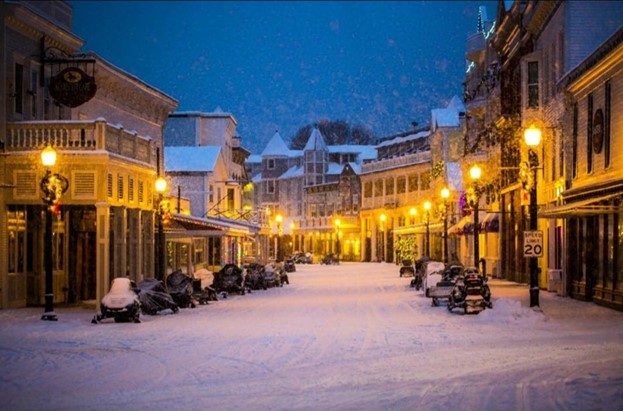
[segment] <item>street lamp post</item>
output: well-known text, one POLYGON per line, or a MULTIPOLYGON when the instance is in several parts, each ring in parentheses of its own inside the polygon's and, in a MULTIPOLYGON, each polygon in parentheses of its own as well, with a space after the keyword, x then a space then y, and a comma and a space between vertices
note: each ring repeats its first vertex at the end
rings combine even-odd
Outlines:
POLYGON ((428 200, 424 202, 423 207, 425 211, 426 223, 426 230, 425 247, 426 257, 430 258, 430 211, 432 207, 432 203, 428 200))
POLYGON ((280 261, 280 239, 282 227, 283 220, 283 216, 279 213, 275 215, 275 220, 277 228, 277 234, 275 238, 275 262, 280 261))
POLYGON ((474 185, 473 189, 474 193, 474 197, 472 199, 472 204, 474 215, 473 227, 474 233, 474 267, 478 268, 479 264, 479 193, 479 189, 478 182, 482 175, 482 169, 476 164, 470 168, 469 173, 474 185))
MULTIPOLYGON (((532 183, 530 186, 530 197, 529 212, 530 222, 529 227, 531 231, 537 231, 537 170, 539 163, 537 153, 532 149, 537 147, 541 141, 541 130, 534 125, 524 131, 524 139, 526 144, 529 148, 528 152, 530 168, 532 172, 532 183)), ((537 256, 529 257, 530 283, 530 307, 539 306, 538 264, 537 256)))
POLYGON ((155 275, 156 279, 163 281, 165 272, 166 246, 163 225, 164 203, 164 195, 167 190, 167 180, 160 175, 155 182, 155 190, 158 194, 158 201, 156 217, 157 219, 157 227, 156 244, 155 248, 156 252, 156 271, 155 275))
POLYGON ((448 264, 448 220, 447 216, 448 210, 448 206, 447 201, 450 195, 450 190, 445 187, 441 190, 440 194, 443 201, 444 230, 443 239, 443 259, 444 263, 448 264))
POLYGON ((68 179, 57 173, 52 173, 51 169, 56 163, 56 152, 49 144, 41 153, 41 163, 46 169, 45 175, 40 182, 40 187, 43 193, 42 201, 46 204, 45 211, 44 257, 45 283, 45 293, 44 297, 45 301, 44 313, 40 319, 50 321, 58 321, 57 315, 54 313, 53 300, 54 296, 53 289, 53 257, 52 253, 53 241, 52 222, 53 214, 59 214, 60 200, 63 193, 65 193, 69 185, 68 179))

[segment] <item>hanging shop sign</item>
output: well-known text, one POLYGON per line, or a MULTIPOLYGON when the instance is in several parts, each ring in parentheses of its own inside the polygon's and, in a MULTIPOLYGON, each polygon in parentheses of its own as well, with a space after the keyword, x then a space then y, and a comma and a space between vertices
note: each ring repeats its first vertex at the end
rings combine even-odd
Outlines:
POLYGON ((94 77, 89 75, 81 69, 77 67, 67 67, 53 76, 50 80, 49 87, 50 95, 58 102, 66 106, 73 108, 80 106, 90 100, 95 96, 97 89, 94 77))
POLYGON ((597 109, 593 117, 593 135, 592 133, 593 149, 596 154, 601 153, 603 145, 604 135, 604 118, 602 109, 597 109))

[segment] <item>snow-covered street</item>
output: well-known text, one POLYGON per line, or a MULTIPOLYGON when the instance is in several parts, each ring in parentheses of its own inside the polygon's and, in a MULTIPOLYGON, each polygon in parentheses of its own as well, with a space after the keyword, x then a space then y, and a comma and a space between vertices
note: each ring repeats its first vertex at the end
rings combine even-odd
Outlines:
POLYGON ((523 409, 623 409, 623 313, 541 292, 542 314, 527 308, 528 288, 508 282, 491 281, 494 309, 468 316, 449 312, 443 307, 432 307, 429 299, 409 288, 409 278, 398 278, 398 266, 387 264, 346 263, 339 266, 297 266, 297 272, 290 274, 291 285, 233 297, 173 315, 142 316, 142 324, 89 324, 94 312, 80 308, 58 309, 59 323, 40 321, 41 309, 0 310, 0 388, 6 409, 232 409, 523 409))

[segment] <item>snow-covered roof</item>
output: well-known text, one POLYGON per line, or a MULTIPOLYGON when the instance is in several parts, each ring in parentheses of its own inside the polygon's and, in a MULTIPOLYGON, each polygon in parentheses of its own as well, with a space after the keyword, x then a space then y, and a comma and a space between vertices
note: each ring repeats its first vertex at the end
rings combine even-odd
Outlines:
POLYGON ((297 166, 293 166, 280 176, 279 179, 286 179, 291 178, 300 177, 304 176, 303 167, 297 166))
POLYGON ((434 127, 458 127, 460 123, 459 122, 459 115, 458 111, 452 108, 441 108, 437 109, 432 109, 432 118, 431 125, 434 127))
POLYGON ((251 180, 253 183, 257 183, 261 182, 262 178, 262 174, 260 173, 259 173, 254 176, 253 176, 251 180))
POLYGON ((348 162, 349 166, 352 168, 355 173, 355 174, 360 175, 362 170, 361 164, 356 163, 352 162, 348 162))
POLYGON ((462 173, 461 168, 458 162, 446 162, 446 171, 447 175, 446 176, 448 184, 452 189, 458 192, 463 191, 462 177, 462 173))
POLYGON ((407 136, 399 137, 394 138, 390 140, 386 140, 378 144, 376 147, 379 148, 392 145, 397 144, 403 143, 419 139, 429 137, 430 133, 429 129, 424 131, 421 131, 407 136))
POLYGON ((302 157, 303 155, 303 151, 301 150, 289 150, 289 157, 293 157, 291 158, 298 157, 302 157))
POLYGON ((332 162, 331 161, 328 165, 328 170, 326 174, 334 175, 338 174, 341 174, 342 171, 344 166, 340 164, 332 162))
POLYGON ((250 164, 261 163, 262 160, 261 155, 257 154, 250 154, 244 162, 250 164))
POLYGON ((358 154, 358 162, 369 159, 377 159, 377 154, 376 147, 372 145, 331 145, 327 146, 329 153, 353 153, 358 154))
POLYGON ((260 156, 290 156, 290 150, 283 139, 280 135, 279 132, 275 132, 275 134, 271 138, 262 152, 260 156))
POLYGON ((303 151, 314 150, 326 150, 327 148, 324 138, 318 128, 314 127, 306 144, 303 151))
POLYGON ((165 170, 174 172, 178 171, 187 172, 213 172, 222 146, 214 145, 209 145, 207 146, 165 146, 164 151, 164 158, 165 170))
POLYGON ((455 110, 460 113, 463 112, 464 114, 465 110, 465 107, 463 102, 458 96, 454 95, 448 104, 446 108, 451 108, 455 110))

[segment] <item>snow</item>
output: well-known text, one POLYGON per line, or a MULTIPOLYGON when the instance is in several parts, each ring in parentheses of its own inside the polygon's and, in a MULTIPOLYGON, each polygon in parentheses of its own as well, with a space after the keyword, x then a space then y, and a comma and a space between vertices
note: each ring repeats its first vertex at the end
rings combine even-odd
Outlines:
POLYGON ((212 145, 206 146, 165 146, 164 152, 165 166, 165 170, 169 172, 211 172, 214 170, 221 148, 220 146, 212 145))
POLYGON ((262 162, 261 155, 257 154, 250 154, 245 161, 245 163, 250 164, 258 164, 262 162))
POLYGON ((318 129, 314 127, 307 141, 303 151, 307 151, 326 150, 327 148, 324 138, 322 134, 318 129))
POLYGON ((410 141, 428 137, 430 134, 430 130, 416 132, 407 136, 402 137, 398 137, 388 140, 386 140, 378 144, 376 147, 379 148, 396 144, 404 143, 410 141))
POLYGON ((261 154, 262 157, 267 156, 290 156, 290 150, 287 146, 283 139, 278 132, 276 132, 271 138, 264 149, 261 154))
POLYGON ((303 167, 299 166, 293 166, 290 168, 279 177, 279 179, 286 179, 291 178, 300 177, 304 176, 303 167))
POLYGON ((260 183, 262 180, 262 175, 263 174, 259 173, 254 176, 253 176, 251 181, 254 183, 260 183))
POLYGON ((328 145, 328 152, 333 153, 354 153, 358 154, 357 158, 357 162, 361 164, 364 160, 373 159, 377 159, 377 154, 376 147, 372 145, 328 145))
POLYGON ((446 180, 450 188, 455 191, 459 192, 463 191, 462 177, 462 173, 460 165, 458 162, 446 162, 446 180))
POLYGON ((337 163, 333 162, 329 162, 331 163, 328 163, 328 169, 326 173, 328 175, 334 175, 341 174, 343 170, 344 166, 344 165, 337 163))
POLYGON ((3 370, 0 382, 4 409, 160 409, 205 408, 222 410, 305 409, 410 409, 623 409, 623 313, 541 291, 541 312, 528 308, 528 287, 500 280, 491 280, 494 308, 473 316, 449 312, 443 307, 432 307, 429 299, 409 287, 409 278, 398 278, 398 266, 384 263, 344 263, 338 266, 298 265, 296 272, 289 274, 291 285, 230 298, 170 315, 142 316, 142 324, 89 324, 94 312, 83 308, 56 307, 59 322, 40 321, 42 308, 0 310, 0 361, 3 370))

